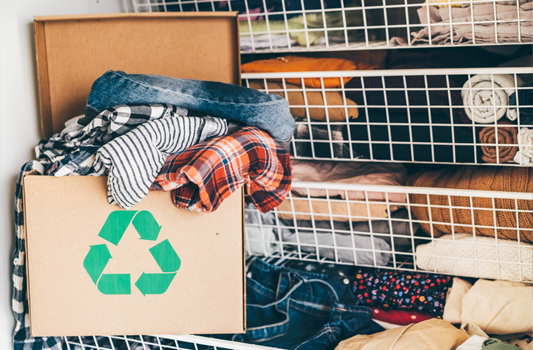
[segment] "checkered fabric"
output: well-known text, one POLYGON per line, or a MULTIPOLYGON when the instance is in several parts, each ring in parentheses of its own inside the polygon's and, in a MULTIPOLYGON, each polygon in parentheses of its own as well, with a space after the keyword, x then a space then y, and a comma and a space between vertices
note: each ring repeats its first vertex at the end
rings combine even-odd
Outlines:
POLYGON ((166 161, 151 189, 158 190, 173 191, 172 196, 175 204, 179 207, 190 211, 209 212, 216 210, 225 198, 246 183, 248 194, 257 208, 263 212, 268 212, 280 204, 287 195, 290 189, 291 179, 291 171, 289 154, 266 133, 254 127, 245 127, 232 129, 228 135, 217 137, 189 148, 181 154, 170 156, 166 161))
POLYGON ((16 235, 15 244, 15 249, 13 255, 13 284, 12 307, 14 314, 16 323, 13 337, 15 350, 39 350, 44 349, 59 350, 63 349, 62 339, 59 337, 30 337, 27 291, 25 259, 25 243, 23 201, 22 181, 24 176, 30 174, 41 175, 45 173, 50 164, 45 161, 41 162, 37 161, 30 161, 23 166, 19 174, 16 185, 14 215, 15 213, 15 231, 16 235))
POLYGON ((69 175, 71 171, 83 175, 89 174, 92 170, 91 166, 94 160, 95 154, 99 147, 120 136, 125 134, 140 125, 152 120, 175 116, 187 116, 188 112, 186 109, 164 104, 131 104, 117 106, 104 111, 92 119, 82 116, 71 119, 66 123, 64 130, 51 136, 48 140, 42 140, 35 149, 36 155, 39 160, 46 160, 55 164, 48 170, 47 175, 62 176, 69 175))

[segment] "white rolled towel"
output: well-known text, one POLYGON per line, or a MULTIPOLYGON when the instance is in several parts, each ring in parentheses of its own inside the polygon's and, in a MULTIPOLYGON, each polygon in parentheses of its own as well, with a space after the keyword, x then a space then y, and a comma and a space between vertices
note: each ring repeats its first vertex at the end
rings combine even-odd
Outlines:
POLYGON ((523 85, 523 82, 518 76, 516 85, 513 76, 504 74, 478 74, 469 79, 464 85, 461 93, 466 113, 470 119, 477 123, 494 123, 505 115, 508 109, 509 103, 509 95, 516 91, 515 87, 523 85))

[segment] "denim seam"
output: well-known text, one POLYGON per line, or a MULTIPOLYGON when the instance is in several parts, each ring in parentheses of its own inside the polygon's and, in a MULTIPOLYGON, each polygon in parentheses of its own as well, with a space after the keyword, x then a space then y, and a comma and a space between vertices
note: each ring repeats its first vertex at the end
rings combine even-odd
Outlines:
POLYGON ((292 350, 297 350, 310 341, 311 341, 322 336, 323 335, 328 335, 328 338, 335 340, 336 338, 331 336, 331 333, 334 333, 328 323, 327 328, 321 330, 320 333, 313 335, 312 339, 310 339, 299 345, 295 348, 292 350))
POLYGON ((269 337, 270 338, 263 338, 255 340, 249 340, 253 343, 255 343, 267 341, 283 336, 284 336, 288 333, 285 332, 283 333, 269 337))
POLYGON ((271 290, 265 287, 257 282, 254 281, 254 282, 259 284, 260 288, 258 286, 252 285, 248 285, 247 287, 251 288, 258 293, 259 293, 264 296, 269 297, 273 297, 274 291, 271 290), (265 290, 267 291, 264 291, 265 290))
MULTIPOLYGON (((164 92, 169 91, 167 92, 172 92, 178 94, 186 96, 189 96, 199 100, 210 102, 211 100, 203 98, 201 98, 189 95, 172 90, 166 89, 164 89, 150 85, 146 85, 137 81, 131 79, 127 77, 120 75, 119 76, 132 82, 145 87, 150 88, 164 92)), ((247 106, 253 105, 254 106, 259 105, 263 105, 276 104, 281 101, 283 101, 287 102, 287 100, 282 98, 282 99, 276 101, 257 103, 248 103, 246 104, 242 103, 226 102, 216 101, 216 103, 225 104, 234 104, 238 105, 247 106)), ((234 85, 237 86, 241 86, 239 85, 234 85)), ((278 96, 280 95, 275 95, 278 96)))
MULTIPOLYGON (((291 307, 299 311, 310 314, 314 314, 316 313, 312 312, 313 310, 308 309, 297 306, 298 305, 291 304, 291 307)), ((316 314, 321 313, 322 313, 325 315, 330 313, 332 311, 324 311, 320 310, 317 308, 314 309, 317 311, 316 314)))

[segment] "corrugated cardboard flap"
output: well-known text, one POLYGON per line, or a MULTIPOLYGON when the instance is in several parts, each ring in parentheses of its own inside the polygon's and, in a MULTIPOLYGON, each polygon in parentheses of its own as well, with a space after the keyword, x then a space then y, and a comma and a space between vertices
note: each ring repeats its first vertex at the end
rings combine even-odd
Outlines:
POLYGON ((227 83, 240 84, 238 31, 237 12, 215 13, 203 13, 104 14, 100 15, 53 16, 35 18, 35 33, 40 102, 43 135, 47 137, 63 129, 65 121, 84 112, 86 101, 93 82, 107 70, 119 70, 132 74, 155 74, 179 78, 218 81, 227 83))

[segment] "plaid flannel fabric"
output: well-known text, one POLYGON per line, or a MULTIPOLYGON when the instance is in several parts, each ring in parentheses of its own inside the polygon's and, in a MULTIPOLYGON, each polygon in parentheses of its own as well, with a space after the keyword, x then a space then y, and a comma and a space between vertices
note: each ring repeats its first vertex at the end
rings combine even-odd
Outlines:
MULTIPOLYGON (((344 141, 343 133, 344 125, 323 125, 311 124, 310 129, 307 123, 297 123, 295 129, 293 140, 291 143, 291 155, 298 157, 313 157, 313 148, 315 158, 345 158, 350 159, 350 145, 344 141), (323 140, 326 142, 313 142, 316 140, 323 140)), ((354 153, 354 158, 357 158, 358 154, 354 153)))
POLYGON ((192 211, 210 212, 216 210, 223 200, 247 182, 247 191, 255 205, 261 212, 268 212, 280 204, 290 191, 291 177, 290 157, 286 150, 280 146, 266 133, 254 127, 244 127, 231 130, 228 135, 217 137, 189 148, 183 153, 168 157, 155 182, 151 189, 158 190, 173 191, 172 195, 174 202, 178 207, 192 211))

